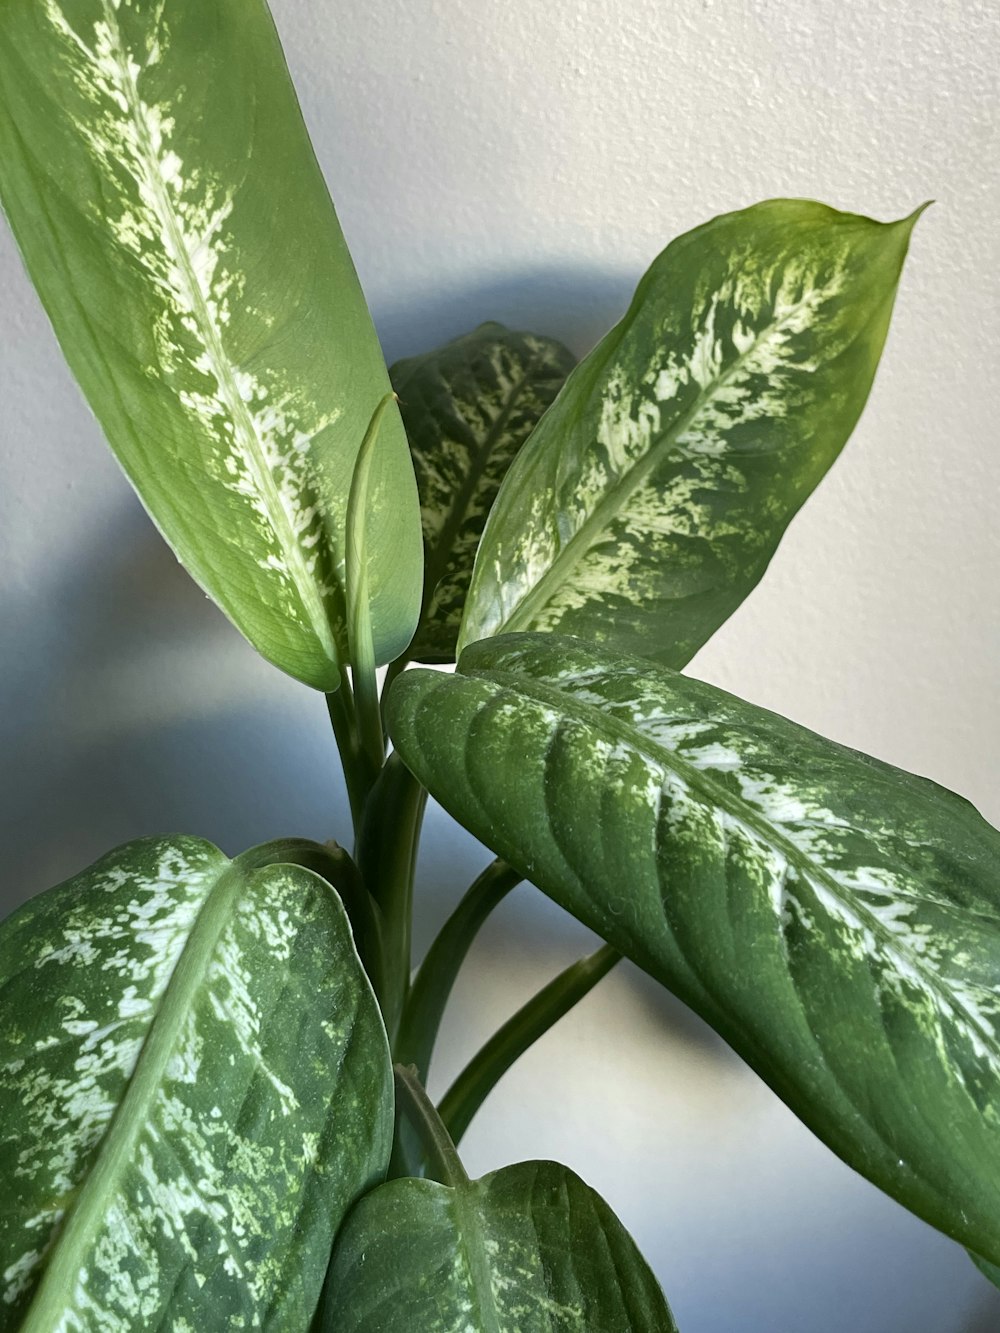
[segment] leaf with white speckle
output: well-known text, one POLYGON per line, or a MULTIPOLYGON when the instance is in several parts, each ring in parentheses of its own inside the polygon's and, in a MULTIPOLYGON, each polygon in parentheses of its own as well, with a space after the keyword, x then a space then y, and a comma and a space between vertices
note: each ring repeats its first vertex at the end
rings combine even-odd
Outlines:
POLYGON ((322 1325, 330 1333, 551 1333, 676 1333, 676 1327, 655 1278, 610 1207, 569 1169, 551 1162, 528 1162, 505 1168, 481 1179, 452 1187, 417 1178, 391 1181, 361 1200, 337 1239, 322 1325))
POLYGON ((425 549, 425 582, 421 622, 409 653, 416 661, 452 662, 479 539, 501 483, 516 454, 562 386, 576 360, 567 349, 554 339, 509 330, 499 323, 487 323, 435 350, 394 364, 390 372, 410 444, 417 478, 425 549))
POLYGON ((748 595, 762 575, 791 519, 837 457, 863 408, 878 363, 914 218, 886 225, 807 201, 776 200, 718 218, 674 241, 649 268, 625 317, 580 364, 511 467, 490 515, 476 561, 458 647, 501 632, 540 630, 569 634, 681 668, 748 595))
POLYGON ((644 661, 547 635, 517 635, 482 641, 464 652, 456 676, 412 670, 396 681, 389 699, 389 722, 396 750, 434 797, 509 864, 699 1011, 837 1154, 902 1203, 991 1262, 1000 1264, 1000 835, 962 798, 932 783, 833 743, 718 689, 644 661))
POLYGON ((214 1330, 305 1328, 317 1305, 334 1237, 346 1211, 385 1171, 392 1134, 391 1074, 384 1029, 339 899, 320 877, 302 867, 233 861, 199 838, 142 839, 116 850, 73 879, 26 904, 0 928, 0 1330, 207 1328, 214 1330))
MULTIPOLYGON (((306 132, 264 0, 7 0, 0 7, 0 194, 25 261, 72 369, 139 496, 185 566, 261 653, 291 675, 321 690, 335 689, 348 654, 345 621, 345 516, 355 460, 374 408, 389 389, 388 374, 353 267, 306 132)), ((399 412, 392 405, 383 423, 372 483, 368 580, 376 655, 382 663, 400 654, 413 634, 421 598, 421 539, 416 489, 399 412)))

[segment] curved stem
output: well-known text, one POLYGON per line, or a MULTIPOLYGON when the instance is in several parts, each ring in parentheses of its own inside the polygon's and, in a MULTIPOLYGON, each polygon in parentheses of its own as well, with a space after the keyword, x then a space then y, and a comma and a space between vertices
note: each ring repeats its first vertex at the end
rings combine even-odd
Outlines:
POLYGON ((394 1045, 409 987, 411 963, 412 889, 419 837, 427 793, 395 753, 391 754, 374 784, 365 806, 358 838, 357 859, 365 883, 381 911, 384 926, 383 943, 384 974, 377 992, 390 1041, 394 1045))
POLYGON ((326 695, 327 706, 341 759, 355 833, 357 835, 366 799, 378 772, 372 765, 360 742, 353 693, 345 673, 338 690, 326 695))
POLYGON ((485 1099, 500 1079, 524 1052, 585 996, 620 959, 621 955, 606 944, 594 954, 573 964, 545 987, 500 1028, 459 1075, 441 1102, 439 1113, 453 1141, 458 1144, 485 1099))
POLYGON ((398 1113, 405 1116, 419 1136, 428 1166, 428 1174, 441 1183, 453 1187, 468 1183, 469 1179, 455 1146, 442 1120, 412 1068, 398 1063, 394 1066, 394 1075, 398 1113))
POLYGON ((446 1005, 455 981, 474 938, 491 912, 523 878, 499 858, 491 863, 470 887, 435 939, 416 975, 401 1021, 396 1052, 400 1062, 414 1065, 421 1080, 426 1082, 434 1045, 446 1005))

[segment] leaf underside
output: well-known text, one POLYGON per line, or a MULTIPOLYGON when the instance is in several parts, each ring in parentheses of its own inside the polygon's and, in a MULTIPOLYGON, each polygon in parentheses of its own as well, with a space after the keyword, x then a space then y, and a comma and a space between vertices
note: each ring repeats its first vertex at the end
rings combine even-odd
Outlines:
MULTIPOLYGON (((140 498, 183 563, 265 658, 319 689, 335 689, 347 651, 344 598, 344 518, 354 462, 373 409, 389 388, 387 371, 344 240, 310 145, 271 19, 261 0, 6 0, 0 11, 0 195, 24 258, 73 372, 140 498)), ((386 662, 406 648, 419 606, 421 553, 417 497, 402 424, 394 407, 385 423, 373 489, 370 577, 376 652, 386 662)))
POLYGON ((30 902, 0 927, 0 1296, 0 1330, 305 1328, 317 1305, 334 1236, 347 1207, 384 1174, 391 1138, 391 1076, 384 1030, 339 900, 320 877, 297 866, 244 867, 199 838, 148 838, 119 848, 73 879, 30 902))
POLYGON ((725 1037, 834 1151, 905 1205, 995 1264, 1000 1260, 1000 837, 966 801, 931 783, 833 743, 710 686, 650 664, 549 636, 523 635, 482 642, 462 655, 459 676, 410 671, 394 685, 388 712, 395 745, 422 783, 471 832, 573 914, 681 996, 725 1037))
POLYGON ((914 218, 886 225, 807 201, 776 200, 718 218, 671 243, 642 279, 627 315, 578 366, 510 469, 487 523, 476 562, 458 648, 501 632, 537 630, 565 633, 680 668, 740 604, 760 579, 787 525, 841 451, 865 403, 883 344, 914 218))
POLYGON ((574 356, 556 340, 510 330, 497 323, 488 323, 432 352, 396 363, 389 371, 411 447, 419 492, 425 552, 423 610, 410 656, 419 661, 452 662, 476 551, 486 519, 510 464, 575 364, 574 356))
POLYGON ((331 1333, 417 1333, 462 1329, 482 1333, 593 1333, 676 1333, 676 1328, 653 1274, 608 1205, 568 1169, 550 1162, 526 1162, 454 1188, 426 1180, 400 1179, 382 1186, 360 1202, 341 1231, 331 1268, 323 1325, 331 1333))

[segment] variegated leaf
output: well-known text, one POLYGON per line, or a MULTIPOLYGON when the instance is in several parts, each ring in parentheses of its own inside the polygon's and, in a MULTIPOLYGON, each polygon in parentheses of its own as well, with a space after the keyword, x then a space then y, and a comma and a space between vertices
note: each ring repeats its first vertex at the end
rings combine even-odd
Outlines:
POLYGON ((551 1162, 528 1162, 502 1169, 479 1180, 450 1187, 427 1180, 402 1179, 389 1182, 365 1197, 351 1214, 337 1241, 322 1327, 332 1333, 427 1333, 433 1330, 461 1330, 465 1333, 588 1333, 677 1333, 660 1288, 634 1243, 606 1203, 570 1170, 551 1162))
POLYGON ((1000 1263, 1000 835, 965 801, 935 784, 844 748, 715 688, 648 663, 546 635, 519 635, 484 641, 464 653, 458 677, 416 670, 401 677, 390 696, 390 725, 397 749, 435 798, 517 870, 683 998, 716 1028, 840 1156, 919 1215, 994 1263, 1000 1263))
POLYGON ((860 415, 878 362, 914 217, 887 226, 806 201, 776 200, 716 219, 671 243, 646 274, 625 317, 578 367, 508 474, 486 526, 470 590, 459 646, 505 631, 534 629, 567 633, 681 668, 758 583, 789 521, 836 458, 860 415))
POLYGON ((425 553, 423 610, 410 656, 425 662, 454 661, 458 633, 476 552, 486 519, 508 467, 535 425, 555 397, 576 361, 572 354, 557 341, 531 334, 514 332, 497 323, 488 323, 432 352, 397 363, 389 370, 410 443, 420 499, 425 553))
MULTIPOLYGON (((344 518, 354 462, 374 407, 389 388, 388 376, 354 270, 308 139, 264 0, 6 0, 0 9, 0 190, 15 236, 70 364, 132 483, 180 559, 265 657, 315 688, 334 689, 347 656, 344 602, 344 518)), ((401 422, 394 407, 384 424, 373 488, 369 578, 378 660, 389 661, 406 647, 419 612, 421 548, 416 490, 401 422)))
POLYGON ((232 861, 200 838, 171 837, 133 841, 19 910, 0 931, 0 1329, 44 1333, 57 1329, 305 1329, 317 1305, 334 1236, 349 1205, 385 1172, 392 1131, 391 1073, 384 1030, 339 900, 321 877, 301 867, 232 861))

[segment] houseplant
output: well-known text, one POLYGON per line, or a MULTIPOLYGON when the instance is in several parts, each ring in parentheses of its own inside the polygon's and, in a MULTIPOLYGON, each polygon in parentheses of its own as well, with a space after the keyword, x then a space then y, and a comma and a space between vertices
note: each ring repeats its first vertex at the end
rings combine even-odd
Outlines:
POLYGON ((642 282, 633 309, 551 402, 570 366, 563 348, 489 326, 394 373, 421 486, 428 577, 421 596, 419 512, 403 434, 362 302, 262 8, 92 2, 8 7, 1 24, 5 206, 71 363, 152 514, 192 571, 268 659, 328 696, 356 818, 356 857, 324 844, 274 843, 230 861, 194 838, 132 843, 16 915, 4 928, 3 1170, 18 1204, 3 1220, 8 1326, 57 1327, 69 1302, 84 1326, 306 1326, 344 1210, 366 1194, 341 1233, 322 1324, 417 1327, 431 1318, 413 1302, 480 1303, 481 1326, 547 1326, 563 1307, 578 1326, 670 1327, 641 1261, 599 1201, 559 1167, 519 1167, 472 1188, 419 1084, 454 970, 482 917, 522 872, 609 938, 609 948, 567 974, 476 1060, 440 1109, 454 1138, 511 1055, 626 952, 699 1008, 836 1150, 913 1208, 988 1257, 998 1258, 990 1135, 995 836, 957 799, 673 674, 756 583, 786 523, 850 433, 874 372, 912 219, 887 227, 788 200, 727 216, 674 243, 642 282), (487 870, 412 986, 409 981, 410 874, 424 790, 385 747, 373 665, 399 676, 415 623, 414 657, 442 661, 467 644, 460 678, 409 672, 393 686, 387 713, 399 756, 463 822, 508 859, 487 870), (401 1067, 393 1184, 369 1193, 391 1152, 386 1028, 401 1067), (545 407, 495 506, 470 592, 466 590, 490 491, 545 407), (611 1245, 620 1267, 581 1292, 566 1250, 584 1266, 611 1245), (531 1316, 490 1313, 497 1288, 531 1316), (427 1169, 445 1188, 406 1178, 427 1169))

